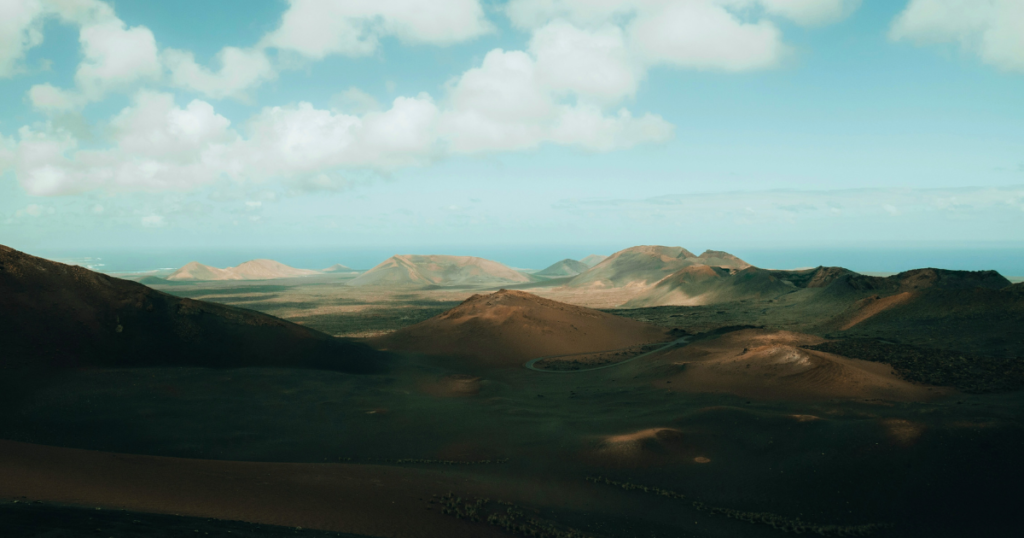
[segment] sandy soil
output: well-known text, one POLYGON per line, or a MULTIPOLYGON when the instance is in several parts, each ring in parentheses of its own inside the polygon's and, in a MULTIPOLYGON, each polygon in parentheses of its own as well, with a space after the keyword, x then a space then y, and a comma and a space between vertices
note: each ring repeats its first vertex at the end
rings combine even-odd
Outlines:
POLYGON ((293 527, 305 527, 385 537, 500 536, 504 534, 446 516, 429 504, 432 495, 452 490, 481 494, 489 490, 478 481, 427 471, 368 465, 257 463, 181 459, 86 451, 0 441, 0 497, 25 497, 35 500, 91 506, 107 510, 116 509, 246 521, 293 527))
POLYGON ((439 316, 368 342, 379 349, 458 357, 479 365, 520 368, 524 362, 537 357, 619 349, 670 339, 663 329, 589 309, 549 300, 521 291, 504 290, 491 294, 474 296, 455 308, 439 316))
POLYGON ((785 331, 743 330, 726 334, 717 338, 697 342, 681 349, 670 351, 658 357, 659 361, 677 368, 678 372, 653 381, 654 385, 676 391, 705 392, 725 392, 751 398, 797 401, 846 399, 896 401, 926 401, 952 394, 949 389, 933 389, 901 380, 887 364, 859 360, 807 349, 803 347, 823 343, 823 338, 785 331))

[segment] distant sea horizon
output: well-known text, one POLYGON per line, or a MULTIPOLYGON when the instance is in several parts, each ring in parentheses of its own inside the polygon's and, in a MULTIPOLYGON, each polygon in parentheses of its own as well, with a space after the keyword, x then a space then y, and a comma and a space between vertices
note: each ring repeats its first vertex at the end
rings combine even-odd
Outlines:
MULTIPOLYGON (((34 250, 22 249, 30 254, 65 263, 80 265, 103 273, 137 273, 175 269, 193 261, 216 267, 229 267, 257 258, 271 259, 293 267, 308 269, 323 269, 340 263, 357 270, 368 270, 395 254, 443 254, 479 257, 494 260, 514 268, 539 270, 566 258, 579 259, 591 254, 608 255, 625 247, 595 246, 480 246, 422 247, 367 247, 293 248, 271 247, 135 249, 42 248, 34 250)), ((937 247, 889 246, 875 248, 863 247, 780 247, 722 248, 758 267, 770 269, 793 269, 820 266, 839 266, 860 272, 893 273, 925 267, 960 270, 995 270, 1006 276, 1024 276, 1024 246, 937 247)))

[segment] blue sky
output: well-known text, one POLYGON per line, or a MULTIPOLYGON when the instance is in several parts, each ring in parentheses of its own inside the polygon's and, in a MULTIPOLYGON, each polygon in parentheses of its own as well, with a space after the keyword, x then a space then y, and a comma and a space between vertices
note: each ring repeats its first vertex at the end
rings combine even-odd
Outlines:
POLYGON ((186 250, 286 248, 378 251, 447 248, 465 253, 579 245, 610 251, 636 244, 670 244, 702 249, 965 248, 1021 248, 1024 240, 1024 3, 1017 0, 592 0, 278 1, 6 0, 0 12, 0 89, 0 243, 31 252, 159 248, 186 250))

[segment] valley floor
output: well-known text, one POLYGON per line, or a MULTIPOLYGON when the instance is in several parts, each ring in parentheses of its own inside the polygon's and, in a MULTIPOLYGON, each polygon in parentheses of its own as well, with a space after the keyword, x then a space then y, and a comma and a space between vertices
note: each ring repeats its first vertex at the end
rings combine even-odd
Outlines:
MULTIPOLYGON (((682 391, 667 385, 699 359, 696 347, 652 354, 612 368, 560 375, 408 353, 400 354, 387 374, 357 375, 312 370, 168 368, 68 370, 54 376, 11 371, 0 378, 0 498, 22 500, 20 504, 0 504, 0 532, 27 537, 45 514, 56 514, 68 529, 100 529, 96 536, 140 536, 138 525, 220 536, 322 536, 306 529, 382 537, 574 536, 615 537, 770 537, 796 530, 819 536, 1007 536, 1017 529, 1024 469, 1018 458, 1024 442, 1024 392, 970 394, 947 389, 909 400, 818 396, 799 399, 755 398, 725 391, 682 391)), ((340 287, 343 279, 314 277, 298 283, 209 283, 167 286, 165 292, 259 310, 338 335, 369 336, 387 333, 446 311, 480 290, 379 292, 340 287)), ((808 322, 782 301, 694 307, 671 307, 611 312, 698 334, 733 325, 766 326, 773 330, 806 328, 808 322)), ((622 290, 592 294, 591 306, 610 308, 624 302, 622 290)), ((549 287, 529 291, 577 304, 582 293, 549 287)), ((72 530, 46 536, 73 536, 72 530)))

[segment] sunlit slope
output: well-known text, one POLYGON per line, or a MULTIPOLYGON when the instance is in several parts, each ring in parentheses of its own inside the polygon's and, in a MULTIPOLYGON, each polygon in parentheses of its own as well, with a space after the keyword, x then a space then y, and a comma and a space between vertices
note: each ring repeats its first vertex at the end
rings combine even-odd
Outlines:
POLYGON ((525 361, 536 357, 609 350, 665 340, 667 336, 664 329, 591 309, 557 302, 519 291, 503 290, 487 295, 475 295, 457 307, 436 317, 373 340, 372 344, 383 349, 462 357, 482 366, 506 366, 521 367, 525 361))
POLYGON ((257 259, 245 262, 237 266, 223 269, 204 265, 197 262, 190 262, 167 277, 168 281, 208 281, 231 280, 265 280, 308 276, 319 274, 318 271, 294 268, 272 260, 264 259, 257 259))
POLYGON ((567 284, 571 287, 603 287, 644 286, 652 284, 679 270, 692 265, 701 265, 725 267, 740 269, 750 266, 745 262, 724 252, 708 251, 698 256, 681 247, 651 246, 638 246, 622 250, 613 254, 587 271, 579 275, 567 284))
POLYGON ((530 282, 529 277, 497 262, 476 257, 439 255, 396 255, 386 260, 348 283, 351 286, 416 287, 437 286, 497 286, 530 282))

